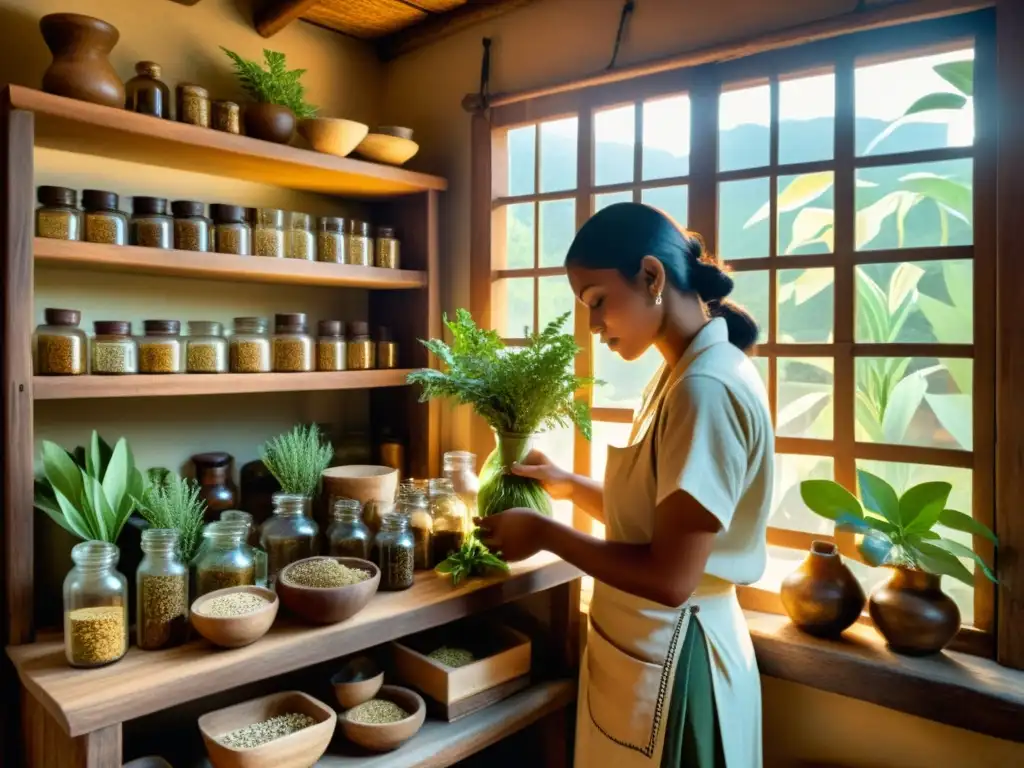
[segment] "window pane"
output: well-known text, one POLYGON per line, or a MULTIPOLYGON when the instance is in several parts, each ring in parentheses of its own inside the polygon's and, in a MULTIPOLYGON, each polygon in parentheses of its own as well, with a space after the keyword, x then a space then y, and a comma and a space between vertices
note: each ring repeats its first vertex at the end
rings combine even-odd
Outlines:
POLYGON ((969 245, 973 243, 973 162, 970 158, 945 161, 858 169, 856 173, 855 205, 856 209, 855 226, 856 248, 862 250, 969 245))
POLYGON ((971 260, 949 260, 911 263, 859 265, 856 269, 856 321, 855 340, 860 343, 921 343, 968 344, 973 342, 973 264, 971 260))
POLYGON ((648 180, 684 176, 689 173, 690 135, 691 120, 690 99, 688 94, 644 102, 643 110, 643 141, 642 178, 648 180))
POLYGON ((569 247, 575 235, 576 230, 575 213, 575 199, 540 202, 540 252, 539 267, 562 266, 569 247))
POLYGON ((495 264, 496 269, 530 269, 534 267, 534 243, 535 209, 534 203, 522 203, 503 207, 498 215, 505 214, 505 264, 495 264))
POLYGON ((646 189, 642 191, 642 202, 659 209, 671 217, 680 226, 686 229, 688 217, 688 189, 686 185, 646 189))
POLYGON ((769 201, 770 185, 768 177, 720 183, 718 193, 718 253, 725 259, 769 257, 769 201))
POLYGON ((759 326, 758 342, 762 343, 768 341, 768 331, 769 271, 735 271, 730 273, 734 283, 734 288, 728 298, 745 308, 757 322, 759 326))
POLYGON ((593 438, 591 444, 591 477, 599 480, 604 479, 608 449, 609 445, 620 448, 628 446, 632 425, 627 423, 593 422, 593 438))
POLYGON ((631 202, 633 198, 631 190, 613 193, 599 194, 593 196, 594 202, 594 207, 593 209, 595 213, 610 205, 625 202, 631 202))
POLYGON ((606 383, 594 388, 594 407, 616 407, 637 409, 641 404, 643 391, 661 366, 662 360, 660 353, 652 346, 637 360, 628 363, 605 345, 594 340, 594 377, 606 383))
POLYGON ((833 407, 833 376, 834 366, 832 358, 780 358, 777 363, 777 375, 778 379, 776 417, 776 432, 778 436, 830 440, 833 435, 834 412, 833 407))
POLYGON ((507 135, 508 169, 508 178, 509 188, 507 193, 511 196, 533 194, 535 190, 536 132, 536 126, 533 125, 509 130, 507 135))
POLYGON ((757 369, 767 390, 770 367, 769 358, 765 357, 751 357, 751 360, 757 369))
MULTIPOLYGON (((574 428, 569 428, 543 433, 536 437, 531 447, 541 451, 558 466, 569 471, 573 470, 574 442, 574 428)), ((554 501, 553 506, 555 519, 567 525, 572 525, 572 511, 573 507, 571 501, 554 501)))
POLYGON ((633 180, 635 145, 635 105, 627 106, 599 111, 594 114, 594 181, 596 185, 603 185, 629 182, 633 180))
MULTIPOLYGON (((768 545, 768 557, 765 571, 762 577, 751 586, 755 588, 778 593, 784 579, 801 565, 808 553, 803 550, 793 549, 772 545, 768 545)), ((844 561, 849 561, 844 557, 844 561)))
POLYGON ((534 278, 509 278, 492 282, 492 316, 494 328, 503 338, 521 338, 533 331, 534 278))
POLYGON ((779 86, 779 164, 819 161, 832 159, 834 154, 835 84, 835 75, 831 73, 780 79, 779 86))
POLYGON ((765 84, 752 87, 723 91, 719 99, 719 172, 765 166, 769 164, 770 86, 765 84))
MULTIPOLYGON (((794 176, 779 176, 778 183, 777 214, 778 218, 778 253, 782 255, 831 253, 833 249, 834 231, 833 171, 825 171, 794 176)), ((768 211, 764 210, 763 214, 767 217, 768 211)))
POLYGON ((774 484, 771 516, 768 524, 773 527, 816 534, 831 535, 833 531, 833 523, 811 511, 804 503, 800 494, 800 483, 805 480, 814 479, 834 480, 834 461, 832 457, 777 454, 775 463, 774 484))
POLYGON ((540 124, 540 140, 541 144, 540 161, 540 193, 553 192, 574 189, 577 184, 577 157, 578 121, 575 117, 540 124))
POLYGON ((778 270, 777 301, 778 305, 777 322, 777 342, 782 343, 830 343, 832 339, 834 308, 834 270, 830 268, 778 270))
POLYGON ((857 67, 855 74, 856 151, 858 155, 895 153, 956 146, 970 146, 974 142, 973 71, 974 50, 968 48, 945 53, 913 57, 877 64, 857 67))
POLYGON ((574 334, 574 325, 573 314, 575 309, 576 301, 567 277, 560 275, 539 277, 539 325, 541 329, 564 313, 569 312, 571 316, 562 327, 565 333, 574 334))

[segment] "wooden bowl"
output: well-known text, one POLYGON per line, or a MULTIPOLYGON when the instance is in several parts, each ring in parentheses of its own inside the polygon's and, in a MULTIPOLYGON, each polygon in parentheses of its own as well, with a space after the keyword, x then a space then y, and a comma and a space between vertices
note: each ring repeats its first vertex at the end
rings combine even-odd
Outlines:
POLYGON ((384 673, 369 657, 359 656, 348 661, 339 672, 332 676, 331 681, 337 701, 343 710, 350 709, 373 698, 381 688, 384 678, 384 673))
POLYGON ((401 137, 377 133, 372 133, 367 135, 357 147, 355 152, 366 159, 383 164, 401 166, 415 156, 419 149, 418 144, 412 140, 401 137))
POLYGON ((278 597, 272 590, 250 585, 215 590, 199 597, 192 603, 190 615, 192 625, 198 633, 214 645, 226 648, 236 648, 248 645, 259 639, 269 631, 277 615, 279 607, 278 597), (237 592, 256 594, 268 600, 267 605, 251 613, 239 616, 223 617, 208 616, 202 613, 202 607, 211 599, 237 592))
POLYGON ((325 118, 317 118, 301 120, 298 129, 300 134, 309 141, 310 145, 318 152, 344 157, 350 154, 363 139, 367 136, 369 129, 368 125, 345 119, 325 118))
POLYGON ((363 508, 363 517, 373 532, 379 527, 380 510, 394 504, 398 487, 399 471, 391 467, 375 465, 346 465, 326 469, 322 474, 324 488, 329 499, 338 498, 347 498, 359 501, 363 508))
POLYGON ((286 566, 278 575, 276 589, 282 605, 308 622, 320 624, 332 624, 346 620, 363 609, 377 590, 380 582, 380 570, 374 563, 356 558, 318 556, 297 561, 286 566), (296 564, 316 559, 333 559, 349 568, 358 568, 372 573, 370 578, 353 585, 324 588, 302 586, 288 581, 288 573, 296 564))
POLYGON ((397 686, 383 685, 375 697, 392 701, 411 713, 409 718, 392 723, 380 724, 357 723, 349 720, 346 713, 339 716, 339 721, 344 735, 350 740, 366 749, 377 752, 386 752, 396 749, 415 735, 425 722, 426 708, 424 700, 417 694, 411 690, 397 686))
POLYGON ((413 129, 411 128, 398 126, 379 126, 374 130, 374 134, 378 134, 411 140, 413 136, 413 129))
POLYGON ((332 708, 299 691, 287 691, 266 696, 205 714, 198 719, 198 725, 204 741, 209 759, 214 768, 307 768, 315 764, 327 749, 334 733, 337 716, 332 708), (304 729, 253 748, 234 748, 223 745, 218 739, 239 728, 288 713, 300 713, 312 717, 317 723, 304 729))

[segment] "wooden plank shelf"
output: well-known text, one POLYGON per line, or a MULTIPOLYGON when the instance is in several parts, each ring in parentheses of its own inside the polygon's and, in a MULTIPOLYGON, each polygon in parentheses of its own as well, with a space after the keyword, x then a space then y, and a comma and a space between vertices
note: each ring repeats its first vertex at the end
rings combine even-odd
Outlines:
POLYGON ((567 583, 580 576, 579 570, 546 553, 513 565, 511 575, 470 581, 454 589, 446 579, 431 573, 418 574, 414 587, 402 592, 378 593, 363 611, 344 623, 320 627, 301 624, 282 617, 266 637, 247 647, 228 651, 214 650, 206 641, 195 641, 172 650, 148 652, 132 648, 122 661, 96 670, 78 670, 68 667, 61 637, 43 639, 31 644, 8 646, 7 652, 28 692, 72 738, 244 684, 273 677, 413 634, 567 583))
POLYGON ((6 101, 12 109, 32 112, 35 116, 35 145, 114 159, 298 189, 365 199, 389 197, 447 189, 447 181, 440 177, 350 158, 344 158, 152 117, 45 93, 21 86, 11 85, 6 88, 6 101))
POLYGON ((132 274, 143 274, 211 280, 361 289, 417 289, 427 287, 427 274, 421 271, 389 269, 299 260, 173 250, 162 250, 132 246, 120 246, 40 238, 34 238, 35 265, 41 266, 132 274))

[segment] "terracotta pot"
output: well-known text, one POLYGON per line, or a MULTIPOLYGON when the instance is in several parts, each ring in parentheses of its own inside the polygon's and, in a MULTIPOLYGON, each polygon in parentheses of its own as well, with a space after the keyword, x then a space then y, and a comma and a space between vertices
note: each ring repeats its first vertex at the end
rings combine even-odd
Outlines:
POLYGON ((231 455, 225 452, 209 452, 192 456, 196 477, 200 487, 200 497, 207 505, 204 521, 209 522, 219 519, 220 513, 226 510, 237 508, 238 498, 237 488, 232 480, 231 473, 233 459, 231 455))
POLYGON ((895 568, 889 581, 874 589, 869 602, 869 612, 878 630, 886 639, 891 650, 902 654, 919 656, 937 653, 947 646, 958 632, 961 620, 959 610, 955 602, 940 589, 940 576, 908 568, 895 568))
POLYGON ((296 126, 296 118, 290 109, 279 105, 266 103, 251 103, 246 106, 245 110, 244 119, 246 134, 251 137, 285 145, 290 142, 296 126))
POLYGON ((44 15, 40 20, 40 29, 45 42, 54 58, 43 77, 42 88, 45 92, 121 109, 125 103, 125 87, 107 58, 119 38, 119 31, 107 22, 88 16, 70 13, 44 15))
POLYGON ((830 542, 814 541, 807 557, 800 566, 783 580, 781 588, 781 599, 786 612, 797 627, 810 634, 822 637, 836 637, 857 620, 864 608, 866 599, 863 589, 851 570, 844 564, 836 546, 830 542))

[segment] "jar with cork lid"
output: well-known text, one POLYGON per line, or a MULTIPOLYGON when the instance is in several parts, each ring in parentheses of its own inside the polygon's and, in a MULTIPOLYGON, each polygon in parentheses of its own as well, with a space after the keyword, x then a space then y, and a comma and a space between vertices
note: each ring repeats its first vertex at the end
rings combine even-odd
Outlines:
POLYGON ((345 323, 339 320, 321 320, 318 324, 317 353, 317 371, 335 372, 346 370, 347 358, 346 352, 345 323))
POLYGON ((265 373, 272 371, 271 341, 268 331, 268 324, 266 319, 259 317, 238 317, 233 320, 233 333, 229 342, 229 361, 231 373, 265 373))
POLYGON ((386 226, 380 226, 377 230, 377 235, 375 243, 375 266, 382 268, 400 269, 400 244, 394 227, 386 226))
POLYGON ((210 128, 210 99, 209 92, 201 86, 189 83, 180 83, 177 87, 177 119, 181 122, 205 128, 210 128))
POLYGON ((139 343, 139 372, 145 374, 172 374, 181 373, 184 369, 184 344, 180 335, 180 320, 144 320, 144 335, 139 343))
POLYGON ((188 321, 189 335, 186 341, 186 369, 188 373, 227 373, 229 368, 228 342, 223 333, 223 327, 220 322, 206 321, 188 321))
POLYGON ((206 252, 212 251, 211 242, 211 230, 214 224, 205 214, 205 205, 201 202, 195 201, 180 200, 172 202, 171 207, 174 218, 174 247, 178 250, 206 252))
POLYGON ((94 325, 95 335, 92 341, 92 356, 91 373, 97 375, 121 375, 138 373, 138 349, 136 341, 132 336, 131 322, 117 320, 115 321, 96 321, 94 325))
POLYGON ((79 328, 81 314, 80 310, 48 308, 44 312, 44 324, 37 327, 35 334, 35 369, 37 375, 50 376, 81 375, 88 373, 87 353, 88 341, 86 333, 79 328))
POLYGON ((378 328, 378 333, 376 345, 376 367, 383 369, 394 369, 398 367, 398 347, 397 343, 393 338, 389 328, 382 326, 378 328))
POLYGON ((162 70, 159 64, 149 61, 140 61, 135 64, 136 76, 130 79, 125 85, 125 109, 134 112, 164 119, 170 119, 170 88, 161 81, 162 70))
POLYGON ((217 252, 238 255, 248 255, 252 254, 251 230, 245 219, 245 210, 242 206, 219 204, 214 204, 210 207, 215 226, 215 243, 217 252))
POLYGON ((375 345, 369 334, 369 323, 359 321, 348 324, 348 336, 346 344, 347 370, 368 370, 376 367, 376 354, 375 345))
POLYGON ((348 229, 346 263, 354 265, 367 266, 372 266, 374 257, 373 239, 369 222, 351 219, 348 222, 348 229))
POLYGON ((286 241, 284 225, 284 210, 269 208, 259 208, 255 210, 253 237, 254 242, 253 253, 257 256, 277 258, 283 258, 286 254, 286 241))
POLYGON ((316 260, 316 245, 311 226, 311 217, 307 214, 299 212, 288 212, 288 226, 286 234, 286 258, 305 260, 316 260))
POLYGON ((119 198, 117 194, 108 191, 87 189, 82 194, 84 240, 88 242, 116 245, 126 245, 128 241, 128 215, 119 209, 119 198))
POLYGON ((273 371, 278 372, 308 372, 314 370, 314 352, 315 344, 312 336, 308 334, 307 318, 304 313, 281 313, 275 315, 275 329, 272 341, 273 371))
POLYGON ((52 186, 40 186, 37 190, 37 199, 40 204, 35 213, 36 236, 44 238, 76 241, 82 239, 82 222, 81 213, 77 205, 77 193, 74 189, 52 186))
POLYGON ((168 204, 166 199, 146 196, 134 196, 133 201, 133 213, 130 224, 130 240, 132 245, 154 248, 169 249, 173 247, 173 219, 168 214, 168 204))
POLYGON ((318 221, 317 238, 317 260, 323 262, 342 264, 346 263, 347 244, 347 236, 345 232, 346 220, 341 217, 320 217, 318 221))

